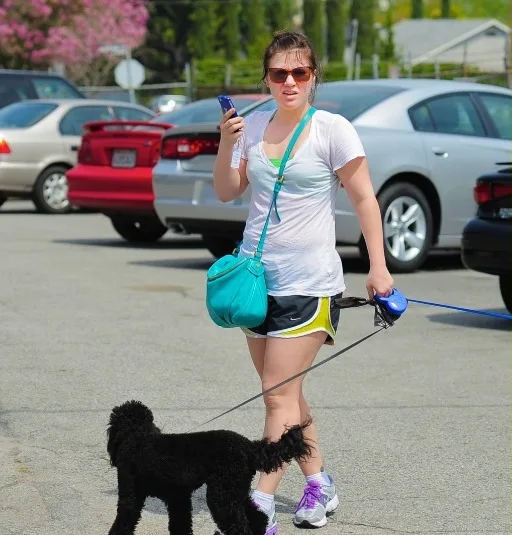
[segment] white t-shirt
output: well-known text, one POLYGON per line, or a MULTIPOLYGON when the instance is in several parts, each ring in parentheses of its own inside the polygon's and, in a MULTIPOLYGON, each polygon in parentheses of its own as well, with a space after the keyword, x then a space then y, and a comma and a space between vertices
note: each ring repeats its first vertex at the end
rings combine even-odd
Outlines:
MULTIPOLYGON (((340 115, 319 110, 312 116, 310 132, 306 140, 288 161, 285 168, 283 186, 277 197, 277 208, 280 218, 280 222, 273 209, 264 246, 262 258, 269 295, 280 296, 286 295, 331 296, 345 290, 341 258, 336 250, 335 225, 335 199, 341 185, 335 173, 352 159, 366 155, 359 136, 350 122, 340 115)), ((235 146, 231 167, 238 168, 241 157, 247 160, 247 175, 252 191, 248 217, 239 256, 250 257, 254 255, 271 202, 278 169, 265 154, 263 146, 263 134, 274 112, 255 112, 245 118, 244 133, 235 146)))

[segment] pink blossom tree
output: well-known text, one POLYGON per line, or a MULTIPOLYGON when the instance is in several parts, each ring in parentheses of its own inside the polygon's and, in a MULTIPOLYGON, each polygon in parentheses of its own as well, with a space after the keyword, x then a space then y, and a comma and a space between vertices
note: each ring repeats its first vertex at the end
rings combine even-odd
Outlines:
POLYGON ((109 45, 122 45, 131 49, 138 47, 144 41, 148 16, 145 0, 4 0, 0 6, 0 65, 9 68, 34 68, 45 69, 57 63, 63 64, 67 75, 79 84, 96 85, 105 81, 115 64, 120 59, 102 51, 102 47, 109 45))

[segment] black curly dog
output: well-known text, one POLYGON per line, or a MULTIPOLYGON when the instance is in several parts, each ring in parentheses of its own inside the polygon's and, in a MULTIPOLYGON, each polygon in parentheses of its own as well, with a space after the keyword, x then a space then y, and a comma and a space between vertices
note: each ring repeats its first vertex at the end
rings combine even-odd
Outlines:
POLYGON ((160 498, 167 507, 169 518, 169 531, 171 535, 193 535, 191 494, 205 483, 207 488, 206 497, 211 516, 224 535, 265 535, 267 516, 256 508, 250 498, 250 485, 257 471, 270 472, 275 471, 293 460, 308 457, 311 453, 311 448, 304 438, 303 429, 309 425, 310 421, 294 426, 287 430, 277 442, 271 442, 267 439, 252 441, 232 431, 217 430, 184 434, 164 434, 154 424, 152 411, 139 401, 129 401, 113 409, 109 420, 107 449, 112 465, 117 468, 118 482, 118 496, 117 515, 108 535, 133 535, 147 496, 160 498))

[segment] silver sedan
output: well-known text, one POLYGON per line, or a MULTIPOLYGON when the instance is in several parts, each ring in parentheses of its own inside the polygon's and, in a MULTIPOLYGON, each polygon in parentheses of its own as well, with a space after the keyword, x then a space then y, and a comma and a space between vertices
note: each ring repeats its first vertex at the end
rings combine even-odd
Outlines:
POLYGON ((9 105, 0 110, 0 205, 10 197, 26 197, 31 198, 39 211, 46 213, 64 213, 70 211, 71 207, 67 197, 67 181, 65 173, 76 164, 84 123, 97 120, 150 120, 155 114, 151 110, 131 103, 86 99, 72 99, 68 100, 27 100, 9 105))
MULTIPOLYGON (((383 79, 324 83, 319 87, 314 105, 318 108, 340 114, 352 122, 361 137, 368 159, 372 179, 382 212, 386 257, 391 270, 410 271, 422 266, 431 248, 459 248, 463 227, 476 211, 472 189, 477 177, 496 168, 497 162, 510 160, 512 112, 512 91, 495 86, 440 80, 383 79)), ((231 252, 242 234, 250 197, 250 188, 236 201, 224 204, 217 200, 212 184, 212 172, 219 136, 217 123, 191 127, 178 127, 165 133, 162 145, 162 157, 153 170, 156 212, 164 224, 186 232, 202 234, 206 245, 215 257, 231 252)), ((358 245, 363 256, 367 254, 359 223, 345 192, 340 188, 336 203, 336 237, 339 244, 358 245)), ((244 113, 273 108, 273 101, 265 101, 244 113)))

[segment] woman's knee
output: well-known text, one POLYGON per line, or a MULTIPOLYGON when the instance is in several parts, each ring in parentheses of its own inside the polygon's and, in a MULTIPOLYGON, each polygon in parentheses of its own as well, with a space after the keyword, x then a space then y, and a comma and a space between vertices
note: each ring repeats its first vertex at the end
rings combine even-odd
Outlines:
MULTIPOLYGON (((299 393, 293 388, 281 387, 264 395, 263 397, 266 408, 272 410, 279 410, 283 409, 288 410, 295 410, 300 413, 299 393)), ((262 390, 264 391, 278 383, 274 382, 274 383, 263 380, 262 385, 262 390)))

